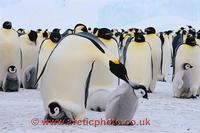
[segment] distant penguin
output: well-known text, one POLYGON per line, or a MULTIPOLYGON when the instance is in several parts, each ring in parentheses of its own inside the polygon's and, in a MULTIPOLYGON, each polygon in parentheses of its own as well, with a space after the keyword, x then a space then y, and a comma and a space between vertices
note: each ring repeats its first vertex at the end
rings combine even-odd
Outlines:
POLYGON ((116 125, 131 125, 131 121, 133 118, 135 114, 138 107, 139 98, 143 98, 141 97, 148 99, 148 95, 145 87, 144 86, 131 83, 130 84, 124 83, 118 87, 110 96, 106 106, 106 110, 105 115, 106 119, 111 119, 113 123, 111 124, 116 125), (131 87, 131 85, 133 86, 135 87, 131 87))
POLYGON ((154 92, 160 71, 161 61, 161 42, 160 38, 156 35, 156 32, 155 28, 151 27, 149 27, 145 29, 146 34, 145 37, 146 42, 148 42, 152 49, 152 53, 153 67, 153 80, 151 82, 149 92, 154 92))
POLYGON ((49 34, 48 29, 44 30, 38 29, 37 32, 38 37, 37 38, 37 51, 39 51, 39 49, 43 41, 49 37, 49 34))
MULTIPOLYGON (((117 87, 119 82, 118 78, 114 75, 99 61, 95 61, 95 62, 92 74, 91 76, 90 87, 88 102, 87 107, 89 109, 93 109, 94 112, 96 108, 97 110, 96 111, 100 110, 98 109, 99 107, 101 111, 105 110, 105 102, 107 98, 104 97, 107 95, 106 92, 110 92, 117 87), (106 93, 102 93, 102 91, 97 91, 102 89, 107 91, 104 91, 106 93), (89 100, 92 100, 92 102, 89 102, 89 100), (91 95, 91 94, 95 94, 96 95, 91 95), (97 96, 96 98, 94 97, 97 96), (91 97, 93 98, 90 98, 91 97)), ((118 50, 118 45, 117 41, 113 38, 113 35, 110 29, 105 28, 101 28, 96 31, 95 34, 99 39, 99 40, 103 42, 106 47, 117 57, 119 57, 118 50)))
MULTIPOLYGON (((24 79, 26 76, 22 74, 26 73, 25 70, 27 70, 27 67, 32 66, 36 67, 37 65, 37 59, 38 55, 37 50, 36 41, 38 36, 36 32, 32 30, 27 34, 22 35, 19 37, 20 41, 20 45, 22 52, 22 70, 21 79, 24 79)), ((30 75, 31 77, 35 75, 30 75)), ((22 86, 26 88, 24 85, 22 86)))
POLYGON ((37 89, 37 85, 35 85, 37 77, 37 69, 35 65, 30 65, 27 67, 26 68, 23 73, 22 82, 24 88, 29 89, 37 89))
POLYGON ((67 114, 66 114, 61 106, 56 102, 53 102, 49 104, 48 107, 48 113, 45 117, 46 120, 62 120, 63 123, 66 124, 71 121, 68 120, 74 120, 73 116, 75 115, 71 114, 70 113, 68 110, 69 113, 67 114))
POLYGON ((148 91, 150 91, 149 88, 150 88, 150 84, 153 78, 153 68, 152 53, 150 45, 145 41, 145 37, 140 33, 136 33, 135 37, 128 45, 126 53, 126 59, 125 66, 127 69, 128 74, 130 81, 133 81, 146 87, 148 91))
POLYGON ((189 92, 188 97, 195 97, 197 96, 197 92, 200 85, 200 61, 199 63, 200 57, 200 49, 198 45, 196 43, 195 37, 193 36, 188 36, 186 40, 186 44, 183 44, 178 48, 177 53, 175 60, 175 70, 174 74, 175 74, 181 70, 182 70, 183 64, 184 63, 186 62, 192 66, 193 66, 190 73, 191 74, 190 79, 191 83, 189 87, 189 92))
POLYGON ((167 77, 169 73, 170 68, 172 61, 172 45, 169 34, 170 34, 170 33, 166 31, 167 32, 162 33, 164 34, 162 35, 164 40, 163 39, 162 48, 162 53, 161 66, 160 70, 161 69, 159 77, 159 80, 165 82, 167 81, 167 77))
POLYGON ((19 37, 22 35, 26 34, 25 30, 21 28, 20 27, 17 31, 19 37))
POLYGON ((182 68, 176 72, 175 76, 173 80, 173 87, 174 97, 181 98, 188 98, 189 96, 190 89, 191 83, 191 69, 194 67, 190 65, 191 64, 185 63, 182 66, 182 68))
POLYGON ((78 119, 82 119, 85 115, 86 108, 90 82, 91 74, 92 76, 93 66, 96 61, 100 61, 114 74, 118 77, 128 82, 127 72, 124 66, 119 62, 118 58, 113 55, 96 36, 86 32, 81 32, 81 33, 69 35, 62 40, 54 49, 41 71, 38 81, 40 80, 41 84, 40 90, 44 105, 46 113, 48 113, 48 105, 53 102, 57 102, 62 108, 66 115, 69 114, 73 114, 73 118, 78 119))
POLYGON ((17 68, 14 66, 9 66, 7 70, 7 73, 4 79, 3 84, 3 91, 8 92, 14 92, 18 91, 20 87, 20 83, 19 78, 17 72, 17 68))
POLYGON ((74 31, 73 29, 74 33, 87 32, 88 32, 88 31, 87 27, 83 24, 78 24, 74 27, 74 31))
POLYGON ((2 87, 2 84, 7 72, 8 67, 11 66, 15 66, 17 69, 17 75, 19 76, 21 72, 21 52, 18 35, 16 31, 12 29, 12 23, 8 21, 7 21, 3 23, 3 27, 0 30, 0 70, 1 68, 0 77, 0 87, 2 87))

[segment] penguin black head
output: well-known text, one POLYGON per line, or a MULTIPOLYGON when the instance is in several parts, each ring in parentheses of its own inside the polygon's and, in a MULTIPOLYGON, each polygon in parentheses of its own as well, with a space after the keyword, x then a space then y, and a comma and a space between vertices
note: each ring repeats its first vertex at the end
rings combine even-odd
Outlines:
POLYGON ((173 34, 173 30, 170 30, 163 32, 167 35, 171 34, 172 32, 173 34))
POLYGON ((184 30, 186 28, 182 27, 181 26, 180 30, 184 30))
POLYGON ((42 33, 44 38, 48 38, 48 29, 47 29, 42 33))
POLYGON ((138 33, 136 34, 135 35, 135 40, 134 38, 135 42, 136 42, 140 43, 145 42, 145 38, 143 34, 139 33, 138 33))
POLYGON ((88 31, 91 31, 92 30, 91 27, 88 27, 88 31))
POLYGON ((52 32, 50 35, 50 40, 55 43, 58 43, 59 42, 61 38, 61 34, 58 32, 52 32))
POLYGON ((25 30, 21 28, 20 28, 17 30, 18 36, 24 35, 25 34, 25 30))
POLYGON ((6 29, 11 29, 12 27, 12 23, 9 21, 5 21, 3 24, 3 28, 6 29))
POLYGON ((187 34, 187 31, 186 30, 182 30, 182 34, 185 35, 187 34))
POLYGON ((10 73, 16 73, 17 72, 17 68, 16 67, 12 65, 13 66, 9 66, 7 71, 10 73))
POLYGON ((136 96, 140 98, 141 97, 147 99, 148 99, 148 93, 145 86, 141 85, 137 85, 133 86, 131 84, 131 86, 133 90, 136 94, 136 96))
POLYGON ((122 63, 118 62, 116 63, 112 61, 109 61, 109 64, 110 70, 114 75, 123 80, 127 82, 128 83, 129 83, 127 73, 127 71, 125 67, 122 63))
POLYGON ((194 67, 188 63, 184 63, 183 66, 184 71, 185 70, 188 70, 194 67))
POLYGON ((94 28, 93 33, 95 35, 99 29, 98 28, 94 28))
POLYGON ((149 27, 145 29, 146 34, 155 34, 156 32, 155 28, 153 27, 149 27))
POLYGON ((38 36, 36 31, 31 30, 28 35, 28 36, 30 40, 31 41, 36 42, 38 36))
POLYGON ((88 32, 88 31, 87 27, 83 24, 78 24, 74 27, 74 31, 75 33, 82 32, 88 32))
POLYGON ((50 116, 53 116, 54 117, 59 115, 62 111, 62 109, 60 105, 56 102, 53 102, 48 105, 49 111, 50 116))
POLYGON ((113 34, 110 29, 104 28, 100 28, 102 29, 98 29, 98 33, 97 36, 104 39, 109 40, 112 38, 113 34))
POLYGON ((197 33, 197 39, 200 39, 200 29, 197 33))
POLYGON ((194 36, 187 36, 186 40, 186 44, 190 45, 191 46, 196 46, 196 40, 194 36))
POLYGON ((37 33, 41 32, 43 30, 41 29, 37 29, 37 33))
POLYGON ((187 25, 189 29, 193 28, 191 25, 187 25))
POLYGON ((51 31, 54 32, 58 32, 59 34, 61 29, 55 28, 51 31))

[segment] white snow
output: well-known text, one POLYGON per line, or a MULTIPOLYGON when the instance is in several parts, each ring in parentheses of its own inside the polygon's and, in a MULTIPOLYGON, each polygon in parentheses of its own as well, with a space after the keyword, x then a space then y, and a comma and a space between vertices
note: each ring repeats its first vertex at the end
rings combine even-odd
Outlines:
MULTIPOLYGON (((87 125, 75 126, 74 125, 68 126, 64 125, 56 126, 44 125, 40 124, 35 126, 30 123, 33 118, 43 119, 45 114, 43 108, 42 101, 38 90, 26 90, 22 89, 18 92, 8 93, 0 92, 1 101, 0 102, 0 126, 0 133, 30 133, 34 132, 41 133, 45 132, 49 133, 80 132, 80 133, 93 132, 101 133, 104 132, 115 132, 120 133, 124 132, 137 133, 199 133, 200 131, 199 121, 200 115, 200 99, 178 99, 172 97, 172 87, 170 82, 166 83, 158 82, 155 93, 149 95, 149 100, 140 99, 139 107, 133 119, 136 120, 142 120, 146 118, 150 121, 151 126, 115 126, 103 125, 95 127, 87 125)), ((104 113, 100 113, 88 111, 86 117, 90 120, 104 119, 104 113)))

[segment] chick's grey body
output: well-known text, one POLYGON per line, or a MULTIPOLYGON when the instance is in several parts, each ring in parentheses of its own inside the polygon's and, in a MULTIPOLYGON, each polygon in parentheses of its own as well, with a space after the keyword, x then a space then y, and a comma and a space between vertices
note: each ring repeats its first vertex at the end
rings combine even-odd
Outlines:
POLYGON ((24 88, 29 89, 35 89, 38 87, 36 86, 35 85, 36 81, 36 77, 37 75, 36 74, 37 70, 35 66, 33 65, 29 65, 31 66, 28 66, 23 75, 23 81, 22 81, 24 88))
POLYGON ((121 85, 112 93, 112 95, 108 101, 106 108, 106 119, 119 120, 132 120, 133 117, 137 109, 138 105, 138 98, 135 94, 133 90, 129 84, 125 83, 121 85))
POLYGON ((19 79, 16 73, 10 73, 8 72, 4 80, 3 85, 3 90, 6 92, 11 92, 18 91, 20 86, 19 79))

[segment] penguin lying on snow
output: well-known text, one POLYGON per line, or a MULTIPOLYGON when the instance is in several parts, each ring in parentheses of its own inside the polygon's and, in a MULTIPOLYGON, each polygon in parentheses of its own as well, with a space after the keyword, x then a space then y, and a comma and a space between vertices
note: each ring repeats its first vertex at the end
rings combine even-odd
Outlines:
POLYGON ((174 96, 176 97, 183 98, 187 98, 190 90, 191 78, 190 80, 191 76, 191 69, 194 67, 187 63, 184 63, 182 69, 177 72, 174 77, 173 82, 173 86, 174 96))
POLYGON ((17 68, 14 66, 9 66, 7 72, 6 76, 3 82, 3 91, 8 92, 13 92, 18 91, 20 86, 20 82, 17 74, 17 68))
POLYGON ((148 99, 148 95, 146 89, 143 85, 139 85, 131 83, 130 84, 126 83, 124 83, 118 87, 111 95, 106 106, 106 110, 105 115, 106 113, 106 119, 116 120, 120 122, 121 123, 114 123, 112 124, 123 125, 130 124, 132 123, 127 123, 127 121, 131 121, 137 109, 138 105, 138 99, 142 97, 148 99))

